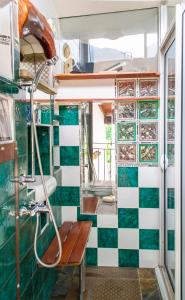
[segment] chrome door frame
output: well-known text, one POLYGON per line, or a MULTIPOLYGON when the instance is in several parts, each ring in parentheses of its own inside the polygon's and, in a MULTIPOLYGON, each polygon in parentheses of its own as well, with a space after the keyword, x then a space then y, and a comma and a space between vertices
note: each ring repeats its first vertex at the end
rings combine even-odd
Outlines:
MULTIPOLYGON (((175 296, 165 265, 165 261, 164 257, 165 253, 165 226, 164 228, 165 222, 165 212, 164 189, 164 142, 165 144, 164 137, 165 105, 165 56, 168 50, 176 38, 176 26, 174 22, 169 29, 162 42, 160 49, 160 55, 159 59, 161 75, 160 73, 160 157, 161 175, 160 198, 160 238, 160 264, 156 269, 156 273, 162 296, 164 300, 174 300, 175 296)), ((175 298, 180 300, 180 298, 175 298)))

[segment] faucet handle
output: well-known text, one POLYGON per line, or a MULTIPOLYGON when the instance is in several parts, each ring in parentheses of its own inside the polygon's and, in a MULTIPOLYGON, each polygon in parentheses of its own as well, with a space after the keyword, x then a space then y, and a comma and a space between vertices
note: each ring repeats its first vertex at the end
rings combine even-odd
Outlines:
POLYGON ((22 174, 18 177, 13 177, 15 178, 11 179, 11 182, 18 182, 20 184, 24 185, 26 183, 32 183, 36 181, 36 179, 31 176, 27 176, 23 174, 22 174))
POLYGON ((36 181, 37 180, 33 177, 28 175, 29 176, 27 176, 23 174, 21 174, 19 178, 20 183, 32 183, 36 181))

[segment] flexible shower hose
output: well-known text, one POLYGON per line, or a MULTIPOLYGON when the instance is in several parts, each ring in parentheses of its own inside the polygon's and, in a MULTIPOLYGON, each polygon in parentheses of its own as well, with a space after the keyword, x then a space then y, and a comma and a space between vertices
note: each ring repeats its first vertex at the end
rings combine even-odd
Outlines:
MULTIPOLYGON (((62 244, 57 226, 54 215, 53 214, 49 199, 45 181, 40 154, 38 139, 37 132, 36 123, 35 112, 33 108, 34 91, 35 91, 33 87, 32 87, 30 95, 32 107, 32 122, 34 135, 36 150, 38 161, 41 178, 42 183, 46 202, 46 204, 49 210, 49 214, 55 230, 58 242, 59 249, 56 261, 52 264, 47 264, 42 261, 39 257, 37 250, 38 233, 39 227, 39 213, 36 213, 36 228, 34 240, 34 248, 35 256, 39 264, 44 267, 48 268, 52 268, 56 267, 59 263, 61 259, 62 255, 62 244)), ((44 67, 40 70, 39 74, 39 78, 42 73, 44 67)))

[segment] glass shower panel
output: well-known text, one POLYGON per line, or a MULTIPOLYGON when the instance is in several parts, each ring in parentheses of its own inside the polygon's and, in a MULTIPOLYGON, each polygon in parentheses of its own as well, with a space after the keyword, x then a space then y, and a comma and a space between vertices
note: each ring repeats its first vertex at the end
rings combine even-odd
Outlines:
POLYGON ((165 242, 165 263, 169 276, 171 282, 173 287, 175 283, 175 182, 174 173, 175 163, 174 159, 175 139, 175 40, 171 45, 166 53, 165 58, 165 125, 164 123, 165 129, 165 174, 164 178, 165 194, 165 242))

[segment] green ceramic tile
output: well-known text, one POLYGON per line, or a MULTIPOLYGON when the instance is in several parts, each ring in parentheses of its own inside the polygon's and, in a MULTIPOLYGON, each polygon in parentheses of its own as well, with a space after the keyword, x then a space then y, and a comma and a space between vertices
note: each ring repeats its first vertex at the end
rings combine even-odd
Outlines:
POLYGON ((139 267, 139 250, 125 250, 119 249, 119 267, 130 267, 128 268, 132 267, 137 268, 139 267))
POLYGON ((56 205, 65 206, 79 206, 80 204, 80 188, 78 187, 57 187, 56 194, 56 205))
POLYGON ((57 272, 55 268, 52 269, 42 268, 42 271, 39 277, 41 278, 40 285, 40 290, 39 288, 35 291, 34 289, 34 300, 47 300, 51 299, 51 294, 54 286, 55 286, 57 279, 57 272))
POLYGON ((169 251, 174 251, 175 249, 175 230, 167 230, 167 240, 168 238, 167 242, 167 246, 169 251))
POLYGON ((86 265, 91 266, 97 266, 97 248, 87 248, 86 251, 86 265))
MULTIPOLYGON (((26 123, 27 106, 27 103, 22 101, 16 101, 15 104, 15 121, 18 122, 22 123, 26 123)), ((22 96, 25 97, 25 96, 26 95, 22 96)), ((18 98, 20 97, 18 96, 17 96, 18 98)))
POLYGON ((168 203, 167 207, 168 205, 168 209, 175 209, 175 189, 173 188, 168 188, 167 191, 167 195, 168 203))
POLYGON ((27 152, 27 130, 26 123, 18 122, 16 122, 16 138, 18 149, 18 155, 25 155, 27 152))
POLYGON ((59 227, 62 225, 62 221, 61 210, 61 206, 52 206, 52 208, 55 218, 58 228, 59 227))
POLYGON ((140 101, 138 102, 139 108, 139 119, 158 119, 158 111, 159 105, 158 101, 140 101))
POLYGON ((23 223, 20 229, 20 259, 22 259, 30 248, 34 241, 35 228, 32 225, 32 219, 31 217, 24 223, 23 223))
POLYGON ((34 254, 33 250, 31 249, 25 256, 21 262, 20 263, 20 281, 21 285, 20 286, 21 294, 23 294, 25 290, 31 279, 32 275, 33 262, 34 254))
POLYGON ((13 195, 14 195, 15 186, 13 182, 12 183, 12 178, 14 178, 14 161, 8 161, 0 165, 0 201, 0 205, 1 205, 5 202, 7 202, 8 198, 13 195))
MULTIPOLYGON (((44 175, 50 175, 50 134, 49 127, 45 127, 39 126, 37 128, 37 133, 38 137, 40 154, 43 168, 43 171, 44 175)), ((40 175, 40 172, 38 164, 38 159, 36 159, 35 164, 35 171, 36 175, 40 175)))
POLYGON ((139 188, 139 207, 142 208, 159 208, 159 188, 139 188))
MULTIPOLYGON (((15 270, 12 275, 3 287, 0 288, 0 300, 15 300, 16 298, 16 277, 15 270)), ((26 300, 28 300, 27 298, 26 300)))
POLYGON ((54 146, 60 145, 59 144, 59 126, 55 126, 53 127, 54 131, 54 146))
POLYGON ((138 187, 138 168, 136 167, 118 167, 118 187, 138 187))
MULTIPOLYGON (((42 284, 42 280, 43 268, 39 268, 35 274, 34 274, 32 279, 33 293, 33 298, 34 300, 37 299, 38 296, 41 290, 42 284)), ((47 269, 48 271, 49 273, 49 269, 47 269)))
POLYGON ((97 227, 97 215, 93 215, 83 214, 80 213, 80 207, 78 207, 77 210, 77 217, 78 221, 92 221, 92 227, 97 227))
POLYGON ((60 146, 60 165, 63 166, 79 166, 80 163, 79 158, 79 146, 60 146))
POLYGON ((116 228, 98 228, 98 247, 105 248, 117 248, 118 246, 118 229, 116 228))
POLYGON ((27 287, 24 292, 21 296, 21 300, 35 299, 34 298, 33 292, 34 288, 32 282, 32 280, 27 287))
POLYGON ((74 105, 70 105, 66 106, 62 105, 63 106, 59 106, 59 118, 60 116, 59 124, 62 125, 78 125, 79 123, 79 115, 78 106, 74 105))
POLYGON ((138 228, 138 209, 136 208, 119 208, 118 211, 118 227, 121 228, 138 228))
POLYGON ((155 250, 159 250, 159 230, 153 229, 140 229, 139 232, 139 245, 140 249, 146 249, 155 250))
POLYGON ((19 89, 17 85, 10 81, 3 79, 5 78, 0 77, 0 93, 7 94, 17 94, 19 93, 19 89))
POLYGON ((15 232, 15 218, 14 216, 10 216, 9 212, 11 211, 15 211, 15 197, 12 197, 12 198, 3 204, 3 205, 0 209, 0 233, 1 231, 0 238, 0 248, 15 232))
MULTIPOLYGON (((37 131, 39 146, 40 153, 43 170, 44 175, 50 175, 50 132, 49 127, 43 126, 37 126, 37 131)), ((28 130, 28 173, 31 174, 31 129, 29 125, 28 130)), ((36 152, 36 148, 35 150, 35 173, 36 175, 40 175, 40 173, 37 156, 36 152)))
POLYGON ((51 124, 51 110, 50 106, 42 106, 41 111, 41 124, 51 124))
POLYGON ((134 122, 121 122, 117 124, 117 137, 118 141, 136 141, 136 123, 134 122))
POLYGON ((158 163, 158 144, 139 144, 139 162, 142 163, 158 163))
POLYGON ((0 275, 1 273, 0 280, 0 287, 7 281, 11 274, 13 274, 15 271, 16 264, 15 253, 15 235, 13 235, 0 249, 0 275))

